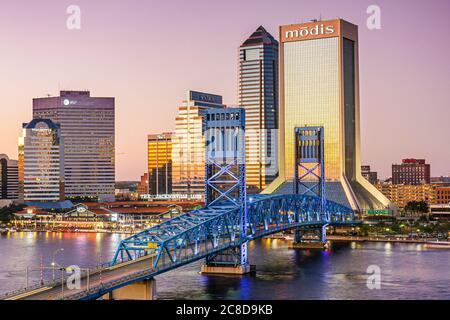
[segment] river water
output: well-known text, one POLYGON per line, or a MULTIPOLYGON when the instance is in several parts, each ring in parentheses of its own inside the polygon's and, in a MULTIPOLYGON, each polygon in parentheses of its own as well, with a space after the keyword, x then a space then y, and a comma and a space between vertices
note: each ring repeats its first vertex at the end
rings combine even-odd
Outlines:
MULTIPOLYGON (((285 240, 261 239, 249 243, 249 256, 251 264, 256 264, 256 274, 239 277, 233 276, 208 276, 199 274, 201 261, 196 262, 156 277, 158 299, 364 299, 450 299, 450 250, 440 249, 427 249, 421 244, 379 243, 333 243, 328 251, 302 250, 291 250, 285 240), (381 289, 369 289, 367 285, 368 274, 366 269, 372 265, 379 266, 381 273, 381 289)), ((20 232, 0 236, 0 293, 18 289, 25 285, 25 268, 31 265, 29 276, 35 282, 51 276, 50 270, 40 271, 40 265, 49 266, 57 249, 64 248, 55 254, 55 262, 64 266, 75 264, 81 267, 90 267, 111 259, 120 240, 126 236, 117 234, 73 233, 43 233, 20 232)))

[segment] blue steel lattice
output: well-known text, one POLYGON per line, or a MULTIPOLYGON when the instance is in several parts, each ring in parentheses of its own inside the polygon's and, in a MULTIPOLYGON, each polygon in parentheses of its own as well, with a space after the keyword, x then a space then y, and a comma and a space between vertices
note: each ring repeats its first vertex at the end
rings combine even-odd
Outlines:
MULTIPOLYGON (((239 230, 244 233, 248 218, 246 203, 245 148, 245 111, 241 108, 228 108, 217 110, 208 110, 204 114, 205 157, 205 202, 206 206, 211 208, 219 206, 237 210, 240 215, 240 223, 239 230)), ((242 243, 239 247, 233 247, 216 254, 209 255, 206 260, 207 265, 248 265, 247 248, 246 243, 242 243)), ((240 234, 239 238, 244 238, 246 234, 240 234)))
POLYGON ((302 127, 300 128, 295 128, 295 140, 294 183, 294 193, 297 194, 312 195, 321 198, 324 206, 325 198, 325 181, 324 158, 324 127, 302 127))

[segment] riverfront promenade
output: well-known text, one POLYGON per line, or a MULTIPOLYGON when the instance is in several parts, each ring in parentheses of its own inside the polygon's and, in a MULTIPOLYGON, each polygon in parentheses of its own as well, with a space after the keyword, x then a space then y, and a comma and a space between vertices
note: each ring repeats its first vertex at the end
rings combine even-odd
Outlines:
POLYGON ((333 241, 356 242, 387 242, 408 243, 412 243, 425 244, 425 243, 437 241, 439 239, 433 238, 424 238, 422 239, 406 238, 391 236, 349 236, 331 235, 327 235, 327 240, 333 241))

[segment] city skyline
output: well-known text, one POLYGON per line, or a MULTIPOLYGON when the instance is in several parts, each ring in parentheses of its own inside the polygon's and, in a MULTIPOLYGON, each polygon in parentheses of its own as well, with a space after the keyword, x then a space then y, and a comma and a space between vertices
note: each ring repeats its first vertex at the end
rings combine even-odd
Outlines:
MULTIPOLYGON (((431 165, 431 176, 449 175, 450 150, 441 147, 446 142, 450 132, 446 123, 449 113, 450 94, 445 90, 449 79, 449 66, 439 64, 450 52, 445 31, 449 24, 444 15, 448 10, 448 2, 434 1, 442 10, 417 1, 392 4, 386 1, 378 1, 382 11, 382 30, 367 30, 366 25, 368 1, 349 1, 339 5, 325 1, 318 5, 302 2, 284 1, 280 4, 261 1, 262 9, 250 19, 237 19, 239 23, 231 25, 221 16, 216 16, 214 21, 195 20, 181 29, 181 24, 174 23, 180 13, 174 12, 175 4, 141 4, 127 5, 114 1, 91 4, 86 1, 78 1, 82 14, 82 28, 78 32, 65 29, 65 10, 70 3, 51 1, 35 4, 19 1, 6 7, 0 2, 0 9, 6 17, 0 24, 0 35, 11 45, 6 48, 0 64, 5 75, 0 81, 4 93, 0 101, 0 134, 1 152, 17 160, 17 139, 20 135, 20 124, 30 119, 33 98, 44 97, 49 92, 55 97, 61 89, 75 90, 88 89, 96 96, 117 96, 117 135, 116 140, 117 180, 137 180, 146 169, 146 134, 153 132, 173 131, 179 102, 188 88, 222 94, 227 105, 237 105, 237 64, 239 46, 257 26, 262 25, 274 36, 279 25, 301 22, 320 17, 327 19, 339 16, 360 26, 360 45, 362 164, 368 164, 384 178, 390 176, 391 164, 408 157, 425 158, 431 165), (202 41, 202 52, 188 49, 189 45, 197 43, 196 37, 202 41), (164 59, 172 62, 168 65, 157 66, 158 61, 164 59), (170 26, 159 16, 170 14, 170 26), (159 24, 166 32, 162 34, 155 27, 159 24), (92 45, 97 49, 92 51, 83 49, 92 45), (422 63, 431 54, 433 60, 422 63), (120 43, 120 50, 110 52, 120 43)), ((194 17, 221 11, 241 17, 250 12, 251 3, 240 6, 233 2, 227 6, 216 3, 209 8, 200 1, 190 5, 178 3, 179 7, 194 17)))

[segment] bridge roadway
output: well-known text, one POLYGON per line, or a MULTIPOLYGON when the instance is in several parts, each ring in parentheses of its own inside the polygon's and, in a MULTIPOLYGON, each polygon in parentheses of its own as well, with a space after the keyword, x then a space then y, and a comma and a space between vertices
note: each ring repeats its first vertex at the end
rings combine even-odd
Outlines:
POLYGON ((133 279, 144 277, 146 274, 150 274, 154 272, 151 267, 151 263, 155 255, 148 255, 136 260, 129 261, 115 265, 111 267, 104 267, 97 269, 91 274, 89 274, 89 291, 88 288, 88 278, 84 271, 82 278, 81 279, 81 288, 69 290, 65 284, 64 289, 64 297, 63 293, 61 281, 23 292, 19 292, 8 297, 3 297, 4 300, 47 300, 70 299, 72 296, 81 294, 82 296, 88 292, 98 292, 103 287, 108 287, 112 285, 116 286, 123 282, 128 282, 133 279))
MULTIPOLYGON (((150 254, 140 258, 109 266, 99 268, 89 274, 89 281, 86 272, 82 273, 80 289, 68 289, 66 282, 63 291, 61 281, 46 285, 45 284, 36 288, 25 289, 0 298, 4 300, 71 300, 98 299, 108 292, 138 281, 148 279, 174 268, 173 264, 162 265, 155 270, 152 265, 157 254, 150 254)), ((211 244, 206 244, 205 251, 198 254, 195 258, 181 261, 175 265, 181 266, 197 260, 203 259, 208 255, 222 251, 228 245, 215 247, 211 244)), ((241 244, 237 238, 236 245, 241 244)))

